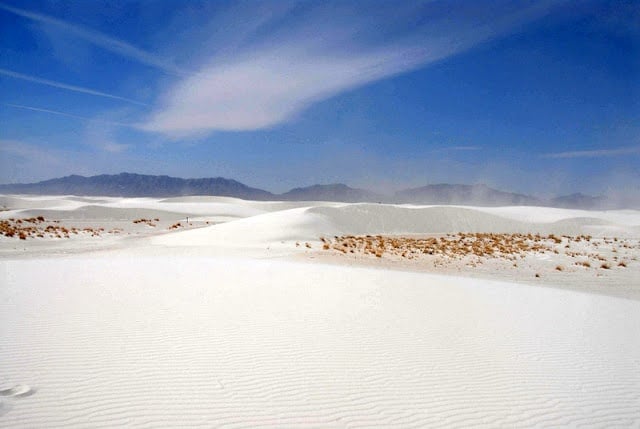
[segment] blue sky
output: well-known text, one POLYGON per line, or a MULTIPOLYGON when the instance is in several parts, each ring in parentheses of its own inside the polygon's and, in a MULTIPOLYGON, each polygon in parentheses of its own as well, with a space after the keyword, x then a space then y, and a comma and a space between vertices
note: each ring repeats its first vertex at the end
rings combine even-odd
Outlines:
POLYGON ((640 4, 634 1, 415 1, 411 2, 217 1, 0 1, 0 183, 36 181, 65 175, 131 172, 189 177, 227 177, 276 192, 303 185, 338 182, 384 191, 435 183, 484 183, 502 189, 545 196, 578 192, 593 193, 637 189, 640 177, 640 4))

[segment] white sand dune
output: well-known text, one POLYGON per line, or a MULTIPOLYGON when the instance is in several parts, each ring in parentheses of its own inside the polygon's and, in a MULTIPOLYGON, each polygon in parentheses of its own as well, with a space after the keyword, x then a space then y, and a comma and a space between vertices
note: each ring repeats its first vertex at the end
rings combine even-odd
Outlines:
POLYGON ((5 386, 28 383, 36 392, 25 398, 2 398, 0 427, 181 427, 185 426, 264 427, 578 427, 629 427, 640 423, 640 340, 640 302, 529 286, 368 269, 254 260, 169 257, 126 252, 101 258, 70 258, 0 262, 3 279, 1 298, 0 379, 5 386))
MULTIPOLYGON (((17 211, 34 208, 41 209, 71 210, 82 206, 86 202, 79 201, 74 197, 62 197, 14 196, 4 196, 0 195, 0 207, 7 211, 17 211)), ((1 215, 6 213, 0 212, 1 215)))
MULTIPOLYGON (((108 199, 14 196, 4 217, 44 212, 67 219, 131 224, 131 218, 152 216, 226 218, 227 222, 202 228, 173 232, 137 225, 150 233, 110 238, 101 250, 85 251, 84 243, 103 243, 104 237, 73 240, 35 240, 0 239, 0 338, 0 428, 225 427, 385 427, 640 427, 640 300, 515 283, 387 269, 318 262, 313 251, 292 243, 317 240, 321 235, 356 234, 418 234, 466 231, 499 232, 615 232, 620 236, 639 237, 640 211, 592 212, 539 208, 489 208, 327 203, 305 206, 288 203, 263 203, 221 198, 145 199, 108 199), (81 254, 59 256, 74 249, 81 254)), ((613 271, 608 280, 621 290, 636 281, 637 261, 624 271, 613 271)), ((603 287, 594 275, 591 288, 603 287)))
POLYGON ((613 214, 584 216, 590 212, 575 211, 560 215, 550 216, 546 208, 529 208, 526 222, 515 220, 515 212, 510 208, 502 208, 508 215, 503 217, 502 211, 496 209, 488 213, 483 209, 464 207, 430 206, 424 207, 411 207, 375 204, 349 204, 345 205, 290 209, 261 215, 210 227, 203 231, 186 231, 153 239, 155 244, 194 246, 192 245, 261 246, 285 241, 316 241, 322 236, 331 236, 345 234, 413 234, 471 232, 497 232, 508 233, 521 232, 525 233, 532 232, 564 234, 584 234, 629 236, 640 237, 640 212, 630 212, 622 214, 613 214))
POLYGON ((535 207, 535 208, 524 206, 512 206, 508 207, 473 207, 476 209, 488 213, 495 214, 515 220, 534 223, 548 223, 577 218, 582 218, 599 219, 603 221, 616 224, 640 226, 640 218, 637 210, 584 210, 568 209, 548 207, 535 207))
POLYGON ((552 209, 541 207, 505 207, 489 209, 474 207, 446 206, 425 206, 409 207, 393 205, 369 204, 353 204, 337 207, 313 207, 308 211, 328 217, 343 233, 359 234, 440 233, 453 233, 462 231, 473 232, 530 232, 576 234, 590 231, 595 232, 600 228, 604 231, 617 230, 623 235, 630 233, 636 236, 640 230, 640 212, 632 211, 593 212, 552 209))
POLYGON ((173 218, 175 214, 180 214, 184 217, 213 217, 231 219, 238 219, 278 211, 302 207, 315 206, 338 206, 343 203, 322 202, 318 203, 300 202, 282 202, 276 201, 268 202, 243 200, 229 197, 210 197, 202 196, 167 198, 162 199, 154 198, 77 197, 73 196, 42 197, 36 196, 21 196, 0 196, 0 206, 4 207, 5 211, 0 212, 0 218, 6 218, 18 216, 26 217, 32 215, 36 211, 46 213, 49 217, 71 219, 85 218, 110 220, 123 218, 132 219, 139 217, 154 217, 161 216, 166 213, 173 218))
POLYGON ((283 241, 288 242, 298 240, 318 240, 321 235, 335 232, 336 228, 330 219, 312 213, 306 208, 297 208, 269 213, 212 226, 198 230, 182 231, 169 235, 154 237, 151 241, 157 245, 180 246, 208 246, 243 247, 262 247, 270 245, 278 245, 283 241))

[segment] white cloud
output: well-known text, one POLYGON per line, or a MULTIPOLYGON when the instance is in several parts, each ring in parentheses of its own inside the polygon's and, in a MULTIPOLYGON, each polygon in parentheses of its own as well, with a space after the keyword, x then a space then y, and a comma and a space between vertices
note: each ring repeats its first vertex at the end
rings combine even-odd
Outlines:
MULTIPOLYGON (((520 25, 548 13, 551 8, 564 0, 527 1, 515 4, 509 0, 499 1, 486 5, 463 2, 459 4, 442 1, 396 3, 288 3, 272 11, 272 6, 255 9, 255 5, 235 6, 223 16, 233 16, 232 25, 217 33, 220 37, 183 40, 181 31, 174 39, 165 41, 167 45, 199 47, 199 57, 192 59, 192 68, 200 70, 195 75, 163 58, 97 31, 45 15, 0 3, 0 9, 58 30, 96 46, 180 77, 161 96, 153 111, 136 125, 139 129, 174 136, 204 135, 216 130, 253 130, 269 128, 289 120, 313 103, 352 89, 447 58, 492 38, 511 32, 520 25)), ((24 75, 19 77, 12 71, 14 77, 71 90, 105 96, 111 95, 92 90, 24 75)), ((60 112, 38 109, 52 113, 73 116, 60 112)), ((205 17, 215 22, 217 16, 205 17)))
POLYGON ((107 152, 114 154, 125 152, 130 146, 118 141, 118 131, 123 128, 112 124, 109 119, 121 117, 125 115, 127 111, 111 111, 103 114, 97 118, 104 121, 93 121, 87 122, 84 131, 83 143, 88 146, 107 152))
POLYGON ((224 65, 213 65, 204 69, 201 73, 183 80, 164 96, 164 107, 155 112, 148 121, 140 126, 145 130, 172 133, 194 132, 214 130, 247 130, 265 128, 282 122, 315 101, 326 98, 345 90, 400 72, 416 65, 417 59, 413 58, 409 49, 398 51, 383 51, 347 56, 341 56, 309 52, 304 49, 280 49, 276 48, 257 53, 224 65))
POLYGON ((610 157, 628 155, 635 155, 640 154, 640 147, 625 147, 627 148, 605 149, 594 150, 572 151, 545 154, 541 156, 544 158, 558 159, 575 158, 591 158, 610 157))
POLYGON ((366 8, 345 17, 330 8, 313 11, 312 16, 297 17, 297 24, 285 30, 272 29, 270 34, 262 33, 259 45, 248 46, 209 59, 197 74, 188 76, 172 86, 162 95, 160 103, 148 118, 139 124, 140 129, 177 136, 221 130, 252 130, 269 128, 285 122, 313 103, 372 82, 414 69, 453 55, 498 35, 513 31, 514 27, 547 13, 552 2, 537 2, 527 7, 516 7, 508 3, 499 7, 460 7, 456 10, 445 3, 436 2, 436 12, 429 10, 428 18, 407 32, 405 28, 416 17, 409 12, 402 16, 371 15, 366 8), (394 19, 397 28, 388 28, 394 19))

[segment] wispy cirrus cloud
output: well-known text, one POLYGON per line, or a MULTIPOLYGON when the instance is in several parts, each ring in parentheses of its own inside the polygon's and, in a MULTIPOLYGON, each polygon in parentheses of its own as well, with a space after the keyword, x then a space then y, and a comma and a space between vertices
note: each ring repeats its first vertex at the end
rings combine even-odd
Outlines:
POLYGON ((105 120, 78 115, 68 113, 56 110, 24 105, 8 103, 2 103, 3 105, 14 108, 50 114, 61 116, 83 121, 101 123, 115 126, 128 127, 134 127, 134 125, 132 124, 121 122, 105 120))
POLYGON ((115 95, 91 89, 40 78, 15 72, 10 70, 0 68, 0 75, 44 85, 48 86, 85 94, 113 99, 143 106, 147 106, 147 104, 128 98, 115 95))
POLYGON ((49 178, 51 174, 59 172, 62 169, 73 154, 54 149, 42 147, 16 140, 6 139, 0 139, 0 183, 15 183, 30 179, 29 172, 37 171, 37 173, 43 175, 38 178, 49 178))
POLYGON ((281 123, 314 102, 354 87, 398 73, 410 63, 416 62, 408 51, 395 52, 391 50, 351 56, 328 56, 318 53, 310 53, 301 47, 268 49, 222 65, 212 65, 196 75, 178 83, 164 95, 164 105, 156 110, 148 120, 140 125, 142 129, 172 134, 189 134, 215 130, 251 130, 265 128, 281 123))
POLYGON ((612 157, 628 155, 640 155, 640 146, 636 146, 634 147, 627 147, 612 149, 585 150, 579 151, 570 151, 554 153, 550 153, 542 155, 543 158, 558 159, 583 158, 591 158, 612 157))
POLYGON ((0 183, 25 183, 38 181, 69 174, 76 174, 89 175, 108 172, 116 173, 125 170, 134 168, 145 161, 142 159, 130 158, 127 154, 105 148, 89 145, 73 149, 64 149, 51 145, 45 145, 31 141, 0 138, 0 183), (113 163, 113 159, 118 161, 113 163))
MULTIPOLYGON (((564 0, 527 1, 514 5, 510 0, 499 0, 488 5, 456 4, 439 0, 422 3, 389 4, 384 2, 367 4, 333 2, 313 3, 288 3, 275 13, 267 8, 258 14, 253 11, 245 16, 236 17, 237 22, 250 21, 254 23, 230 27, 212 42, 203 40, 176 40, 176 45, 199 46, 199 55, 191 62, 197 64, 198 73, 192 73, 158 56, 100 32, 49 16, 0 3, 0 9, 62 31, 96 46, 180 77, 161 96, 153 111, 135 125, 138 129, 173 136, 205 135, 215 130, 244 131, 270 128, 290 120, 314 103, 353 89, 448 58, 486 41, 512 32, 520 26, 545 14, 564 0)), ((118 97, 91 89, 9 72, 13 77, 87 94, 118 97)), ((238 7, 236 11, 240 16, 255 8, 238 7)), ((72 117, 66 113, 39 109, 72 117)))
POLYGON ((458 146, 448 146, 435 148, 431 150, 432 153, 436 153, 467 152, 472 152, 481 150, 482 148, 481 146, 469 145, 462 145, 458 146))
POLYGON ((433 1, 406 7, 386 5, 388 13, 381 12, 379 4, 349 5, 353 10, 344 11, 345 4, 333 3, 318 5, 295 15, 295 22, 285 30, 278 27, 278 20, 262 26, 259 42, 242 45, 220 57, 207 58, 205 50, 200 71, 175 83, 161 96, 161 102, 147 119, 139 123, 140 129, 178 136, 221 130, 238 131, 264 129, 286 122, 312 104, 349 90, 448 58, 488 40, 514 31, 517 27, 549 12, 559 1, 527 2, 516 5, 511 2, 494 2, 490 5, 433 1), (415 8, 422 8, 418 14, 415 8))
POLYGON ((53 17, 0 3, 0 9, 29 20, 45 25, 52 26, 73 36, 106 50, 135 61, 161 70, 170 74, 183 75, 189 74, 189 71, 182 69, 166 59, 132 45, 124 41, 111 37, 100 32, 58 19, 53 17))
POLYGON ((62 159, 52 154, 50 150, 44 149, 37 146, 14 140, 0 139, 0 153, 4 153, 6 155, 12 155, 30 159, 36 159, 42 162, 57 163, 61 163, 62 159))
POLYGON ((479 146, 453 146, 446 149, 454 151, 477 151, 483 149, 479 146))

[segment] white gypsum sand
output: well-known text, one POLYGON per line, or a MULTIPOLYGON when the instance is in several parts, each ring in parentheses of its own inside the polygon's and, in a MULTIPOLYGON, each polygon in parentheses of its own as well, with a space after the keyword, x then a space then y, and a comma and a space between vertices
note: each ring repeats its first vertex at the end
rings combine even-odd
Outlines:
MULTIPOLYGON (((31 217, 46 210, 46 218, 71 227, 78 221, 124 230, 119 234, 62 238, 0 238, 0 427, 409 427, 632 427, 640 424, 640 301, 637 295, 640 262, 631 260, 625 269, 546 273, 535 285, 523 284, 518 273, 530 274, 525 267, 514 268, 510 278, 488 262, 481 271, 442 269, 443 275, 416 271, 416 266, 389 258, 353 257, 322 251, 319 237, 346 234, 443 234, 463 231, 604 234, 638 241, 639 211, 609 212, 560 211, 546 208, 513 208, 431 207, 325 203, 266 203, 207 197, 163 200, 141 199, 6 196, 2 219, 31 217), (155 227, 131 223, 142 215, 161 219, 155 227), (180 229, 167 229, 178 220, 184 224, 180 229)), ((529 260, 535 270, 556 262, 529 260)))

